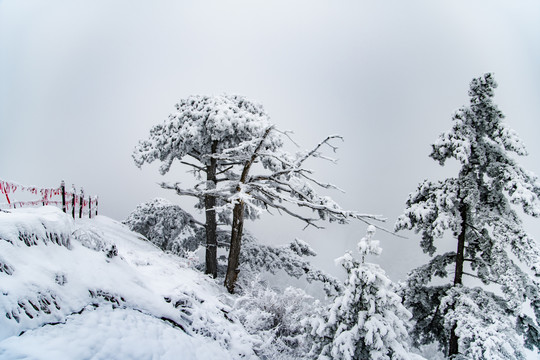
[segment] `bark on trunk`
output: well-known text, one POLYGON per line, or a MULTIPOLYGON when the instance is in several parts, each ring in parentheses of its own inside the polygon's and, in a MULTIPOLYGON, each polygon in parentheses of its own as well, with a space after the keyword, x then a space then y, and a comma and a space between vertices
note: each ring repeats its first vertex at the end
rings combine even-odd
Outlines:
POLYGON ((464 253, 466 237, 467 219, 467 207, 463 203, 460 207, 460 215, 462 220, 461 223, 461 231, 458 237, 458 242, 456 258, 456 265, 455 272, 454 285, 462 284, 463 271, 464 259, 464 253))
POLYGON ((227 271, 224 285, 231 294, 234 293, 234 289, 239 271, 239 260, 244 219, 244 203, 240 201, 235 204, 233 211, 233 219, 231 235, 231 239, 227 271))
MULTIPOLYGON (((244 201, 238 200, 233 209, 233 220, 231 232, 231 241, 228 260, 228 264, 226 276, 224 284, 230 293, 234 293, 234 288, 239 272, 239 260, 244 219, 244 201)), ((249 159, 245 164, 236 191, 238 192, 242 191, 241 184, 245 184, 248 179, 248 175, 251 167, 255 161, 262 146, 268 134, 272 131, 273 127, 269 127, 265 132, 256 148, 249 159)))
MULTIPOLYGON (((463 272, 464 258, 464 253, 466 237, 467 219, 467 208, 465 204, 461 204, 460 208, 461 222, 461 231, 458 237, 458 242, 456 258, 456 262, 454 282, 454 286, 462 283, 463 272)), ((448 356, 451 357, 458 354, 459 350, 458 341, 459 339, 455 331, 456 331, 457 325, 454 325, 451 331, 449 342, 449 349, 448 356)))
MULTIPOLYGON (((205 274, 211 274, 215 279, 217 276, 217 226, 216 213, 214 209, 216 204, 216 197, 211 195, 206 195, 204 199, 205 205, 206 223, 205 221, 206 239, 206 247, 205 270, 205 274)), ((207 190, 215 189, 216 185, 217 160, 211 157, 210 162, 206 169, 207 177, 207 190)), ((211 150, 212 154, 216 153, 218 141, 213 141, 211 150)))

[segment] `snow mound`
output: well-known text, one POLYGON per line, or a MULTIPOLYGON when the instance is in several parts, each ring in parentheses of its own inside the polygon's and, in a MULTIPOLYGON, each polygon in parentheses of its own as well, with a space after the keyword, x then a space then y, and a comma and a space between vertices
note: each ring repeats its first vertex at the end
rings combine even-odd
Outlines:
POLYGON ((23 244, 27 246, 34 246, 40 243, 52 243, 63 246, 69 249, 71 246, 70 241, 70 237, 73 226, 73 222, 71 218, 67 216, 55 207, 46 206, 38 209, 25 209, 24 211, 16 210, 0 212, 0 240, 4 240, 13 245, 20 246, 23 244))
POLYGON ((164 252, 118 222, 102 216, 91 219, 72 219, 55 207, 0 212, 0 358, 63 359, 152 359, 210 359, 256 359, 253 349, 260 340, 249 334, 231 313, 233 300, 223 293, 215 281, 190 268, 187 260, 164 252))

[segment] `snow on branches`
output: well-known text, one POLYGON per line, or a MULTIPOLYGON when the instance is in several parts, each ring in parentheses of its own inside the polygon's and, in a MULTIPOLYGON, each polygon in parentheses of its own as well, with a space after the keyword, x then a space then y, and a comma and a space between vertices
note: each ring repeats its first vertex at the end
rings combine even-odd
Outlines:
POLYGON ((456 179, 447 179, 446 181, 434 183, 426 180, 420 184, 415 192, 410 194, 406 203, 407 207, 402 215, 398 219, 395 225, 395 231, 406 229, 410 230, 414 228, 416 232, 422 232, 422 240, 421 245, 424 251, 431 255, 435 252, 434 239, 442 237, 446 230, 451 230, 453 234, 457 234, 460 230, 460 221, 458 207, 458 185, 456 179))
POLYGON ((272 246, 264 245, 258 242, 248 234, 243 239, 243 244, 240 256, 240 267, 245 273, 251 275, 243 279, 242 284, 246 283, 253 274, 259 274, 264 271, 275 274, 282 269, 289 276, 296 278, 300 278, 304 275, 307 282, 320 282, 327 295, 330 296, 337 294, 342 290, 342 285, 337 279, 314 267, 306 258, 308 256, 315 256, 316 254, 312 248, 305 242, 299 239, 295 239, 291 244, 276 247, 272 246))
MULTIPOLYGON (((352 254, 349 252, 335 261, 347 271, 347 276, 342 293, 336 297, 322 318, 314 318, 312 323, 315 346, 312 352, 320 359, 405 359, 422 358, 410 353, 408 331, 411 314, 401 303, 401 298, 396 294, 392 283, 378 265, 360 262, 353 258, 352 254)), ((380 248, 371 239, 374 233, 374 227, 369 227, 366 235, 358 246, 361 254, 372 253, 369 248, 376 248, 375 253, 380 252, 380 248)))
MULTIPOLYGON (((325 146, 330 147, 334 152, 337 148, 332 141, 343 139, 337 135, 327 137, 309 151, 303 151, 292 154, 282 147, 269 149, 266 145, 253 152, 250 162, 260 162, 263 166, 264 173, 255 175, 246 174, 245 179, 240 178, 235 184, 238 191, 228 198, 231 207, 236 201, 241 201, 248 206, 263 211, 270 211, 274 209, 301 220, 308 226, 320 227, 318 220, 336 221, 340 223, 345 223, 352 218, 363 221, 384 220, 381 216, 366 214, 342 209, 337 203, 328 196, 317 193, 316 188, 335 190, 341 190, 335 185, 317 180, 313 175, 313 171, 304 166, 305 161, 310 158, 318 158, 335 162, 335 160, 323 154, 320 150, 325 146), (318 216, 310 217, 298 210, 303 208, 312 210, 318 216)), ((274 128, 270 128, 267 136, 260 139, 260 144, 284 142, 286 133, 280 132, 274 128), (274 141, 275 137, 282 138, 282 141, 274 141)), ((227 155, 225 159, 232 160, 227 155)))
POLYGON ((180 183, 161 184, 162 188, 173 189, 180 195, 197 197, 204 206, 206 219, 205 226, 207 239, 206 272, 217 277, 217 263, 215 249, 217 245, 217 214, 228 218, 232 212, 231 244, 225 285, 232 293, 239 269, 240 245, 244 219, 258 217, 262 212, 275 210, 301 220, 308 226, 320 227, 319 221, 346 223, 352 218, 368 223, 375 220, 384 220, 380 217, 342 209, 333 199, 317 192, 317 188, 328 190, 338 189, 335 185, 321 181, 314 177, 313 171, 305 167, 306 160, 316 158, 336 162, 323 153, 324 147, 336 151, 335 141, 343 139, 337 135, 328 136, 310 150, 290 153, 284 149, 285 140, 291 139, 289 133, 280 131, 268 121, 268 116, 261 105, 240 96, 194 96, 181 100, 176 109, 163 124, 151 128, 149 139, 140 141, 132 156, 137 166, 157 160, 161 161, 160 173, 167 173, 175 159, 190 168, 200 181, 192 188, 183 188, 180 183), (252 169, 256 163, 261 174, 253 175, 252 169), (201 173, 206 173, 206 179, 201 179, 201 173), (315 215, 310 217, 310 209, 315 215))
POLYGON ((203 241, 204 235, 199 234, 199 229, 202 225, 180 207, 164 199, 157 198, 149 202, 138 205, 123 222, 133 231, 138 232, 163 250, 168 250, 179 255, 184 255, 191 251, 195 251, 203 241))
POLYGON ((459 109, 453 116, 454 125, 450 131, 444 132, 432 146, 432 158, 438 161, 443 165, 448 158, 454 158, 465 165, 478 161, 478 149, 490 144, 495 145, 507 151, 522 155, 527 154, 524 144, 515 131, 509 128, 502 122, 504 115, 493 102, 494 90, 497 86, 492 74, 487 73, 482 77, 474 79, 471 83, 469 92, 470 100, 470 106, 459 109))
POLYGON ((459 110, 454 116, 452 129, 442 134, 432 146, 431 157, 442 165, 452 157, 462 165, 458 176, 434 183, 425 180, 409 197, 406 208, 395 224, 395 230, 412 229, 422 234, 421 248, 432 256, 437 249, 433 240, 450 231, 457 241, 457 251, 435 256, 428 264, 411 271, 403 292, 406 305, 413 310, 415 325, 413 333, 421 344, 437 340, 450 356, 462 356, 473 359, 496 358, 520 359, 523 355, 523 347, 539 346, 538 342, 522 344, 515 332, 524 330, 527 341, 533 341, 539 332, 540 310, 534 320, 524 315, 526 306, 530 303, 534 310, 540 302, 538 280, 529 274, 539 275, 540 253, 537 243, 524 231, 514 205, 520 206, 525 213, 536 217, 540 216, 540 186, 537 177, 521 168, 509 154, 526 155, 525 147, 515 132, 502 122, 504 117, 492 100, 496 84, 491 74, 472 80, 469 92, 470 105, 459 110), (480 288, 464 287, 463 276, 471 277, 476 283, 491 284, 498 290, 493 293, 480 288), (431 282, 433 275, 448 280, 449 272, 447 267, 455 265, 452 284, 434 286, 431 282), (514 326, 519 318, 523 326, 514 326), (494 326, 488 324, 491 316, 494 326))
POLYGON ((214 153, 220 153, 227 149, 233 148, 244 142, 260 136, 269 125, 267 116, 261 104, 249 100, 244 97, 235 95, 224 95, 220 96, 192 96, 181 100, 176 106, 176 112, 170 114, 168 120, 162 124, 154 126, 150 131, 150 138, 140 142, 135 149, 133 156, 135 162, 138 167, 159 159, 162 163, 159 171, 163 174, 168 172, 174 160, 182 161, 195 172, 201 171, 202 167, 184 160, 185 156, 191 158, 199 163, 206 164, 210 163, 210 155, 214 153), (218 142, 216 148, 212 149, 214 142, 218 142))

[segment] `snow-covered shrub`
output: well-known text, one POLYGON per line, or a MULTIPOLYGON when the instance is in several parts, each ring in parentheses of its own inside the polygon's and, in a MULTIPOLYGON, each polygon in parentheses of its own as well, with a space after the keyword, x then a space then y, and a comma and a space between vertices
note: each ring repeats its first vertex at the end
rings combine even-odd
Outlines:
POLYGON ((248 332, 259 337, 261 341, 256 350, 257 355, 262 359, 306 359, 311 345, 308 341, 309 325, 306 320, 319 307, 319 303, 300 289, 288 286, 283 292, 275 290, 269 287, 256 276, 249 286, 243 288, 244 294, 235 301, 232 314, 238 318, 248 332))
POLYGON ((73 232, 73 237, 85 247, 96 251, 100 251, 105 253, 107 257, 111 258, 118 255, 118 251, 116 245, 112 242, 106 239, 101 231, 97 228, 88 224, 84 224, 73 232))
POLYGON ((208 299, 208 294, 198 293, 192 290, 185 289, 184 291, 180 291, 176 290, 172 293, 164 298, 165 302, 169 303, 178 311, 177 315, 182 319, 188 333, 202 336, 214 342, 219 344, 222 348, 227 349, 232 353, 236 354, 235 359, 259 359, 254 354, 254 350, 261 342, 260 338, 246 330, 246 329, 237 318, 232 307, 226 304, 231 304, 232 299, 228 297, 224 297, 217 300, 216 298, 208 299))
POLYGON ((274 274, 281 269, 288 275, 295 278, 300 278, 304 275, 308 282, 316 281, 321 283, 328 295, 339 292, 341 285, 337 279, 314 267, 305 257, 317 255, 307 242, 297 239, 287 245, 279 246, 271 246, 262 244, 249 234, 245 233, 243 237, 240 259, 241 267, 239 287, 242 288, 246 282, 250 283, 252 275, 266 271, 274 274))
POLYGON ((183 256, 186 252, 196 250, 204 240, 205 235, 204 228, 198 225, 193 217, 185 211, 180 206, 175 205, 164 199, 157 198, 149 202, 138 205, 123 223, 127 225, 131 230, 140 233, 153 243, 161 248, 183 256))

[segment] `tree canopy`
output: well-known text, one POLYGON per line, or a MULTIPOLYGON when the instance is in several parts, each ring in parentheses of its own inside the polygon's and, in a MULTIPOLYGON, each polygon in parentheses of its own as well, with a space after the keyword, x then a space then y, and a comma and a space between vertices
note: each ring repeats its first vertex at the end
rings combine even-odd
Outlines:
POLYGON ((449 231, 457 241, 456 251, 437 255, 427 264, 411 272, 405 292, 405 304, 412 309, 416 324, 413 331, 420 344, 437 340, 450 356, 478 359, 518 359, 523 357, 523 347, 538 347, 539 343, 531 340, 538 331, 540 308, 538 278, 540 274, 540 255, 537 244, 524 230, 516 209, 518 205, 526 214, 536 217, 540 216, 540 186, 536 177, 519 166, 512 155, 526 155, 525 146, 516 133, 503 122, 504 116, 493 101, 494 91, 497 85, 491 73, 471 81, 469 93, 471 104, 458 110, 453 117, 453 126, 449 131, 442 133, 432 147, 431 157, 443 166, 449 158, 457 160, 461 166, 458 176, 435 182, 425 181, 409 196, 404 214, 399 217, 395 226, 396 230, 413 229, 422 235, 421 246, 425 252, 433 256, 437 250, 435 241, 449 231), (537 319, 529 318, 525 308, 530 300, 537 319), (450 280, 447 284, 433 285, 433 276, 450 280), (523 345, 519 335, 524 332, 526 341, 523 345), (464 275, 472 279, 466 284, 463 280, 464 275), (497 290, 485 287, 489 284, 495 285, 497 290))

